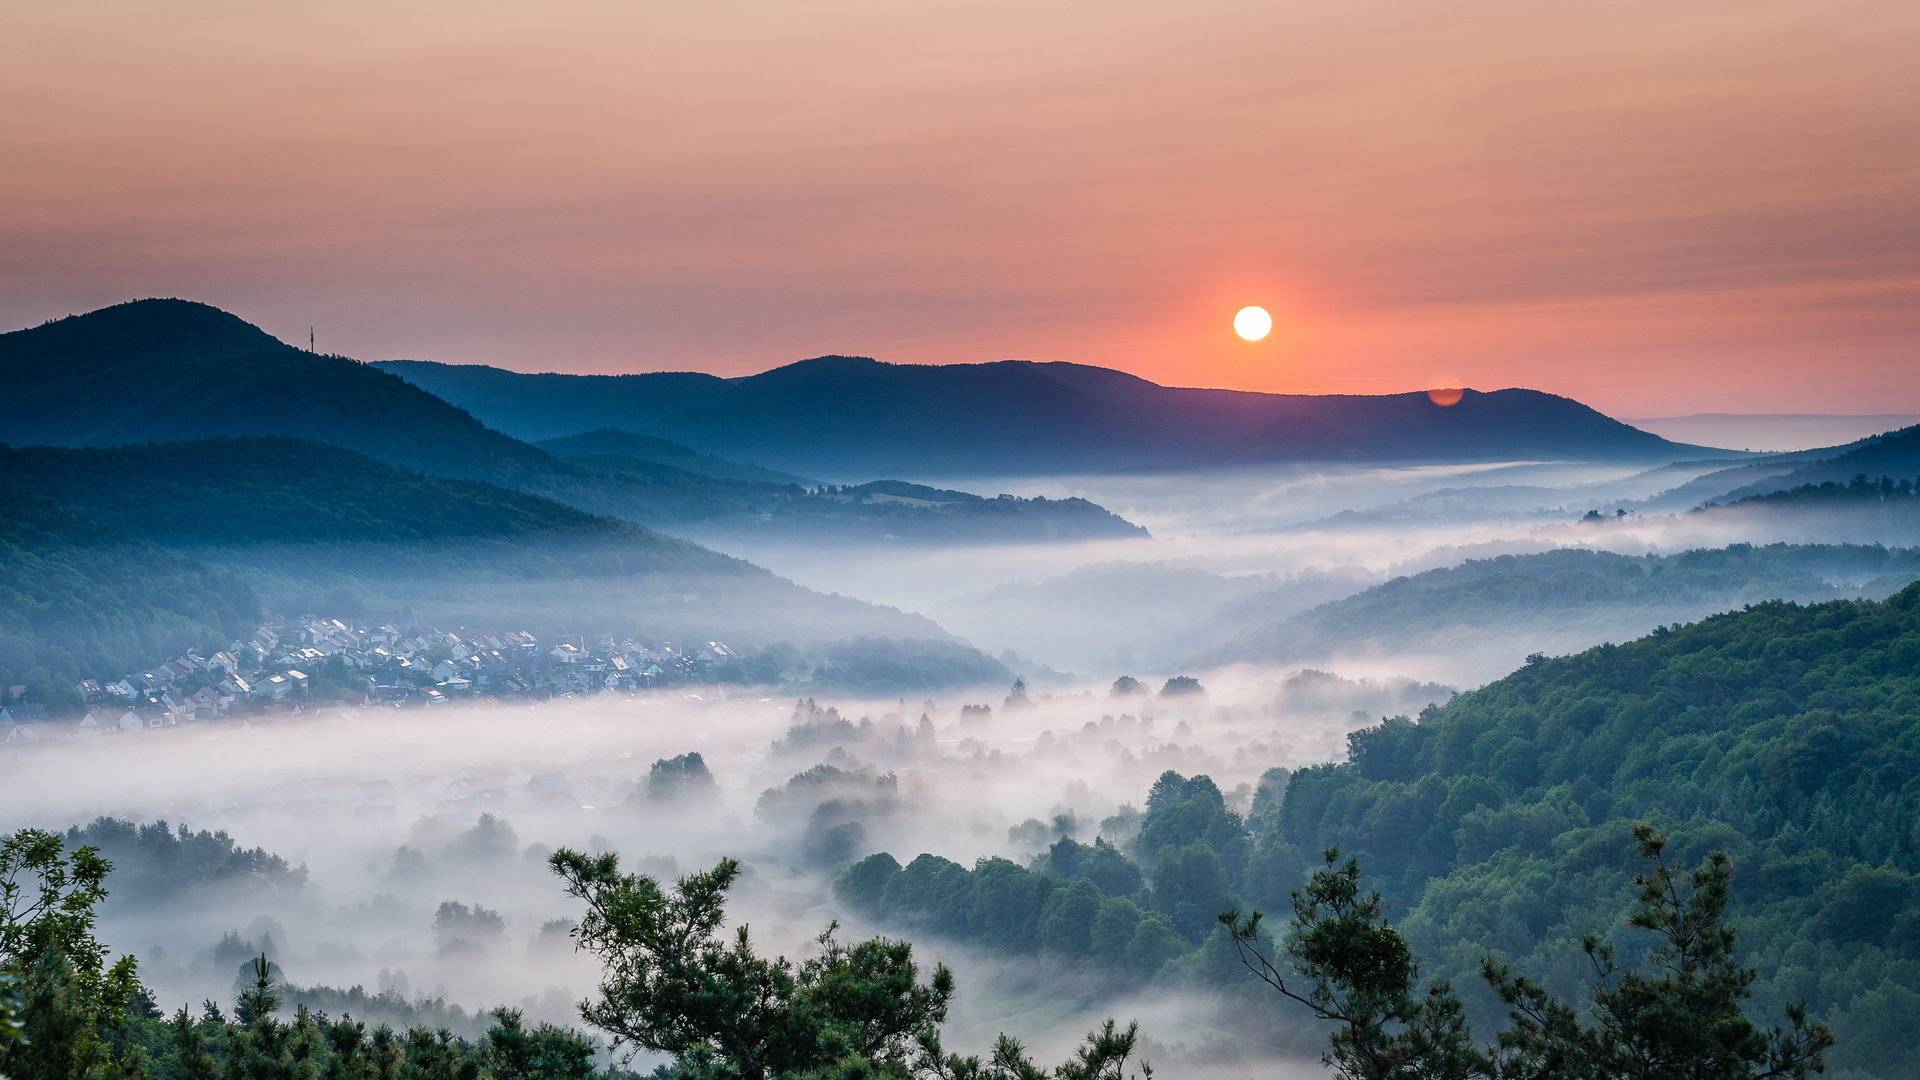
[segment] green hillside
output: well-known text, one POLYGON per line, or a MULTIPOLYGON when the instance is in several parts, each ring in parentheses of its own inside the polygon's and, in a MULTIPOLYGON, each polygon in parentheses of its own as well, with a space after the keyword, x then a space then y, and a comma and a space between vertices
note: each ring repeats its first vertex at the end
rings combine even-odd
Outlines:
MULTIPOLYGON (((1350 736, 1348 762, 1266 773, 1243 818, 1209 777, 1163 773, 1130 831, 1127 810, 1102 824, 1120 843, 1060 838, 1028 865, 983 858, 970 869, 933 854, 877 853, 847 866, 833 887, 845 909, 888 928, 966 941, 1108 992, 1207 992, 1267 1040, 1299 1042, 1305 1029, 1287 1020, 1276 995, 1246 975, 1215 916, 1238 905, 1285 919, 1295 890, 1330 846, 1357 856, 1422 961, 1422 975, 1452 979, 1479 1030, 1496 1028, 1506 1012, 1477 974, 1486 955, 1541 980, 1564 1001, 1582 1000, 1592 976, 1579 942, 1588 932, 1617 938, 1629 967, 1646 941, 1619 931, 1635 901, 1633 824, 1648 821, 1673 837, 1668 853, 1689 866, 1717 848, 1735 861, 1732 914, 1744 962, 1758 969, 1753 1015, 1776 1015, 1799 998, 1836 1029, 1839 1075, 1897 1080, 1920 1073, 1920 817, 1920 583, 1883 602, 1835 601, 1806 607, 1781 600, 1558 659, 1535 656, 1518 672, 1411 720, 1400 716, 1350 736)), ((885 809, 821 800, 807 826, 822 842, 885 809)), ((1049 831, 1037 820, 1021 827, 1039 838, 1049 831)))
MULTIPOLYGON (((1470 973, 1489 951, 1568 993, 1580 983, 1578 938, 1616 927, 1634 892, 1626 867, 1629 823, 1649 819, 1669 829, 1687 860, 1722 847, 1736 860, 1735 910, 1748 960, 1760 970, 1755 1004, 1763 1014, 1803 996, 1840 1034, 1835 1063, 1885 1077, 1912 1076, 1920 1053, 1920 1009, 1920 584, 1881 603, 1840 601, 1806 607, 1779 601, 1560 659, 1536 658, 1519 672, 1410 721, 1397 719, 1350 737, 1350 761, 1295 773, 1276 821, 1281 839, 1300 858, 1334 844, 1354 852, 1407 911, 1400 924, 1436 974, 1479 992, 1470 973)), ((1496 1013, 1495 1002, 1478 999, 1483 1017, 1496 1013)))
POLYGON ((368 618, 406 616, 453 625, 514 625, 542 632, 608 631, 754 643, 854 635, 945 638, 932 621, 848 598, 817 594, 741 560, 543 497, 480 482, 426 476, 388 465, 343 447, 280 437, 234 437, 108 448, 0 448, 0 471, 13 483, 137 535, 242 574, 275 610, 368 618))
POLYGON ((1478 560, 1396 579, 1246 633, 1197 659, 1196 664, 1242 661, 1290 664, 1370 651, 1405 652, 1516 649, 1503 671, 1527 652, 1569 650, 1610 638, 1630 638, 1668 621, 1685 621, 1770 598, 1804 602, 1887 596, 1920 576, 1920 548, 1889 549, 1875 545, 1738 545, 1642 557, 1571 548, 1530 555, 1478 560))
POLYGON ((392 542, 475 537, 526 540, 567 537, 648 539, 659 549, 688 552, 693 546, 649 535, 623 523, 594 516, 558 502, 479 481, 441 478, 396 468, 344 447, 294 438, 252 436, 193 440, 112 448, 0 447, 0 469, 13 483, 159 543, 237 544, 275 542, 392 542))
POLYGON ((1860 474, 1875 480, 1887 475, 1895 484, 1907 480, 1910 493, 1912 479, 1920 473, 1920 425, 1879 435, 1829 457, 1824 457, 1777 476, 1730 490, 1717 501, 1739 501, 1748 497, 1812 486, 1816 491, 1823 484, 1846 485, 1860 474))
POLYGON ((83 678, 115 679, 193 649, 211 653, 250 629, 261 602, 250 586, 199 561, 162 549, 12 487, 0 486, 0 687, 25 684, 31 701, 78 705, 70 686, 83 678))

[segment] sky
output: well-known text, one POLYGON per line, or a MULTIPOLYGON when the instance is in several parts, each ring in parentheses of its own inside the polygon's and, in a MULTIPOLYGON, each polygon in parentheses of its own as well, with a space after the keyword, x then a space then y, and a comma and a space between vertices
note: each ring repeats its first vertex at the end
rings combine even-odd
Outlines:
POLYGON ((417 358, 536 371, 704 370, 734 376, 829 352, 924 364, 1026 358, 1115 366, 1164 383, 1292 392, 1385 393, 1440 385, 1527 386, 1573 396, 1616 415, 1920 411, 1920 6, 1882 0, 1416 4, 1354 0, 1184 3, 815 0, 808 3, 250 3, 77 0, 0 8, 0 326, 14 328, 140 296, 182 296, 220 305, 288 340, 366 359, 417 358), (1274 312, 1276 332, 1257 344, 1233 336, 1232 313, 1250 303, 1274 312))

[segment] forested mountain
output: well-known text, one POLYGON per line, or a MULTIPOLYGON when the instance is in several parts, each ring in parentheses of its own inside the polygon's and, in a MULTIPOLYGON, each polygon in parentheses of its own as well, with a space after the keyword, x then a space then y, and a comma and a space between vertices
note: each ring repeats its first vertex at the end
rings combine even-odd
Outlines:
POLYGON ((0 485, 0 687, 25 684, 30 701, 79 704, 70 687, 84 678, 116 679, 195 648, 209 654, 250 631, 260 610, 260 599, 248 584, 199 561, 160 548, 13 487, 0 485))
POLYGON ((1488 951, 1566 991, 1578 982, 1578 937, 1616 925, 1634 890, 1623 864, 1629 822, 1652 819, 1672 833, 1689 862, 1714 847, 1730 850, 1735 862, 1734 912, 1748 960, 1761 970, 1756 1005, 1769 1012, 1801 996, 1839 1032, 1835 1063, 1881 1076, 1907 1076, 1920 1049, 1920 1031, 1898 1018, 1920 1015, 1920 702, 1920 584, 1883 602, 1771 603, 1558 659, 1537 658, 1509 677, 1423 714, 1417 724, 1400 718, 1352 736, 1349 763, 1314 767, 1293 775, 1276 825, 1285 844, 1302 856, 1333 844, 1358 853, 1377 881, 1408 909, 1400 925, 1437 974, 1469 987, 1467 974, 1488 951))
POLYGON ((596 517, 554 500, 472 480, 446 479, 407 472, 343 447, 279 437, 235 437, 110 448, 0 448, 0 471, 14 484, 102 518, 119 528, 243 575, 275 610, 310 611, 364 618, 408 614, 449 625, 513 625, 542 631, 578 633, 590 628, 751 644, 855 635, 946 638, 945 632, 926 618, 802 588, 749 563, 609 517, 596 517))
POLYGON ((1734 545, 1725 548, 1636 557, 1577 548, 1480 560, 1395 579, 1238 636, 1194 661, 1195 666, 1241 661, 1275 664, 1296 664, 1364 654, 1487 654, 1487 662, 1507 671, 1527 653, 1575 650, 1601 640, 1631 638, 1667 622, 1685 621, 1767 599, 1817 600, 1888 596, 1920 576, 1920 549, 1849 545, 1734 545))
POLYGON ((1920 425, 1872 438, 1834 455, 1821 458, 1774 477, 1732 488, 1717 501, 1727 502, 1772 492, 1831 483, 1845 485, 1861 474, 1876 481, 1885 475, 1894 482, 1913 481, 1920 473, 1920 425))
POLYGON ((9 407, 0 414, 0 443, 99 446, 229 435, 286 435, 350 446, 382 461, 445 476, 512 482, 553 468, 551 455, 488 428, 463 411, 393 376, 344 357, 321 355, 294 348, 219 308, 184 300, 153 299, 130 302, 0 335, 0 383, 8 387, 9 407))
POLYGON ((1884 433, 1843 445, 1770 455, 1704 474, 1637 505, 1645 511, 1673 512, 1690 510, 1706 504, 1723 504, 1787 489, 1830 482, 1844 484, 1862 472, 1874 480, 1886 474, 1896 480, 1920 477, 1920 426, 1884 433))
POLYGON ((973 495, 917 503, 813 494, 797 475, 705 455, 662 439, 616 431, 594 431, 555 445, 570 461, 487 427, 466 412, 374 366, 293 348, 231 315, 203 304, 177 300, 143 300, 0 335, 0 374, 12 391, 11 408, 0 419, 0 442, 99 447, 223 436, 290 436, 351 448, 390 465, 456 479, 483 480, 680 535, 716 539, 736 535, 824 541, 1028 542, 1142 534, 1137 527, 1082 500, 1026 500, 982 509, 973 495))
POLYGON ((1374 397, 1283 395, 1164 387, 1123 373, 1079 365, 1019 361, 931 366, 891 364, 864 358, 829 355, 734 380, 672 372, 618 376, 523 375, 491 369, 402 360, 379 364, 523 439, 551 438, 608 426, 674 440, 723 457, 742 458, 809 475, 866 478, 899 474, 996 475, 1191 467, 1278 460, 1476 460, 1535 457, 1654 461, 1697 455, 1696 451, 1626 426, 1573 401, 1529 390, 1469 391, 1450 409, 1420 393, 1374 397))

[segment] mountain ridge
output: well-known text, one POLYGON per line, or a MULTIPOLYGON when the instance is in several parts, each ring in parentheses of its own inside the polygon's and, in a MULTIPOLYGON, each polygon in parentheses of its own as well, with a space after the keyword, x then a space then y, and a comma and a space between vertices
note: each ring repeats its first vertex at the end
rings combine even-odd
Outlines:
POLYGON ((1572 399, 1532 390, 1465 391, 1457 405, 1440 407, 1423 392, 1388 395, 1289 395, 1166 386, 1110 369, 1068 363, 1010 360, 976 364, 918 365, 830 354, 731 379, 685 373, 613 375, 520 374, 483 366, 400 360, 375 364, 468 409, 491 425, 528 439, 554 439, 606 426, 671 440, 701 451, 810 475, 878 478, 884 473, 953 476, 1203 468, 1268 461, 1495 460, 1509 458, 1671 460, 1719 451, 1670 442, 1605 416, 1572 399))
MULTIPOLYGON (((389 465, 449 479, 486 482, 653 528, 719 543, 739 534, 817 542, 1027 542, 1143 534, 1143 530, 1097 507, 1074 500, 1021 500, 1018 506, 971 507, 963 500, 906 514, 906 506, 861 507, 805 489, 815 484, 800 475, 716 457, 660 439, 601 427, 542 448, 490 427, 466 410, 373 365, 291 347, 230 313, 191 300, 153 299, 126 303, 0 335, 0 383, 12 388, 16 407, 0 417, 0 444, 105 447, 213 438, 272 437, 302 439, 344 447, 389 465)), ((668 375, 646 385, 680 387, 681 406, 725 382, 711 376, 668 375)), ((607 396, 596 381, 593 398, 607 396)))

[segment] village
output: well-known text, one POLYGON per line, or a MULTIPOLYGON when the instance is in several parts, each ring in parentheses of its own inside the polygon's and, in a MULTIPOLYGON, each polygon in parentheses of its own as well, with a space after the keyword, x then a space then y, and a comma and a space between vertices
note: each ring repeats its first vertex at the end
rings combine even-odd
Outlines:
POLYGON ((8 686, 0 708, 0 746, 33 743, 55 738, 151 731, 196 721, 290 713, 316 704, 352 708, 424 708, 477 697, 547 700, 634 694, 662 684, 700 680, 735 657, 726 644, 712 640, 694 648, 667 641, 649 645, 608 635, 539 637, 528 632, 459 628, 452 630, 367 624, 308 614, 293 620, 269 613, 249 637, 204 657, 194 651, 107 684, 90 678, 72 687, 85 709, 78 719, 51 716, 45 703, 24 701, 26 686, 8 686))

